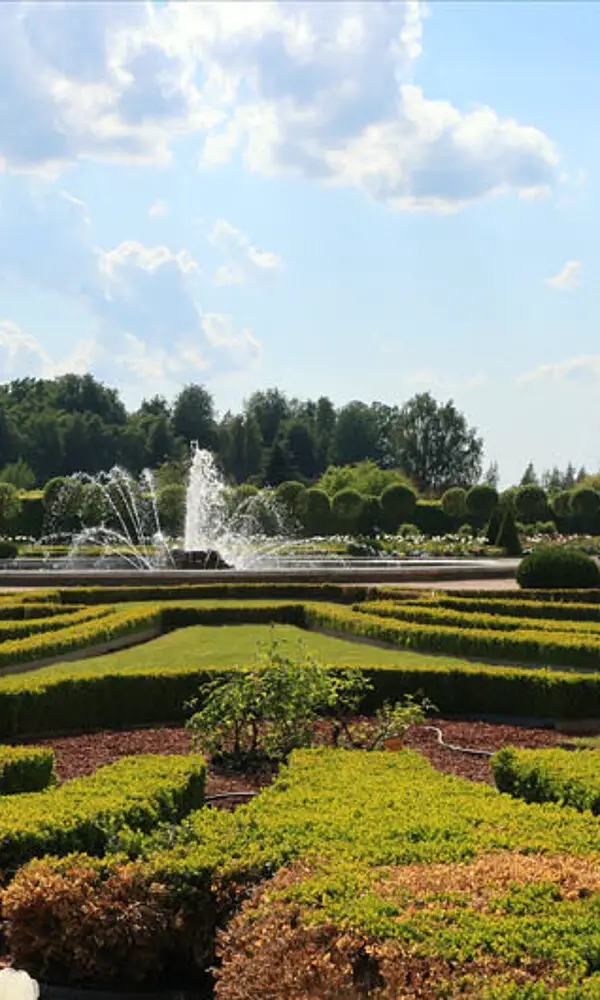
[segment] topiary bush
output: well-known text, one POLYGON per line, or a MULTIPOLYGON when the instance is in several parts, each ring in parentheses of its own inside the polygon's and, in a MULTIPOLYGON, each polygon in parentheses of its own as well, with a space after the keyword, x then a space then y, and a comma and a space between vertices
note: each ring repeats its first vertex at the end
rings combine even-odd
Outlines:
POLYGON ((358 530, 359 521, 363 506, 363 497, 355 490, 348 488, 340 491, 334 495, 332 502, 332 508, 336 529, 341 533, 352 535, 356 534, 358 530))
POLYGON ((384 529, 391 533, 396 532, 402 523, 409 522, 414 513, 416 501, 416 494, 410 487, 400 484, 394 484, 385 488, 380 497, 384 529))
POLYGON ((326 535, 330 532, 332 516, 330 500, 328 495, 324 490, 317 488, 308 488, 305 493, 303 514, 302 518, 306 535, 311 536, 326 535))
POLYGON ((546 495, 543 488, 534 484, 528 484, 518 488, 515 497, 515 512, 518 519, 525 523, 533 523, 548 519, 548 508, 546 495))
POLYGON ((487 484, 479 484, 472 487, 467 493, 466 502, 467 512, 473 519, 478 526, 485 524, 489 519, 498 502, 498 493, 495 488, 487 484))
POLYGON ((15 558, 18 553, 18 548, 16 544, 8 540, 0 539, 0 560, 10 560, 15 558))
POLYGON ((6 530, 10 522, 14 520, 18 515, 21 509, 21 501, 17 489, 13 484, 6 482, 0 482, 0 530, 6 530))
POLYGON ((492 510, 486 529, 486 537, 489 545, 496 546, 503 519, 503 512, 501 507, 498 505, 492 510))
POLYGON ((575 516, 588 519, 597 515, 600 510, 600 494, 595 490, 590 488, 582 487, 571 492, 571 511, 575 516))
POLYGON ((522 588, 552 589, 593 588, 600 586, 600 569, 596 561, 581 551, 574 548, 548 545, 539 547, 523 559, 517 571, 517 581, 522 588))
POLYGON ((374 496, 367 496, 363 498, 363 505, 358 520, 357 529, 360 534, 368 537, 375 536, 382 531, 382 508, 379 498, 374 496))
POLYGON ((522 549, 519 534, 512 509, 507 507, 504 514, 499 532, 496 541, 497 546, 503 548, 507 556, 515 557, 521 555, 522 549))
POLYGON ((454 519, 463 518, 467 512, 467 494, 465 490, 459 487, 452 487, 445 492, 441 499, 441 506, 444 513, 448 516, 454 519))

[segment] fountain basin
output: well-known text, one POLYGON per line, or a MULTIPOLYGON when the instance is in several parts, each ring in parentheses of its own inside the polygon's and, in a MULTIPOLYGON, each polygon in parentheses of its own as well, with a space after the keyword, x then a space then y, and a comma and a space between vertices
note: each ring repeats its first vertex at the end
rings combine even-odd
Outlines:
POLYGON ((213 549, 199 550, 176 549, 171 551, 172 560, 176 569, 181 570, 226 570, 234 568, 222 558, 218 551, 213 549))
POLYGON ((371 564, 347 562, 341 565, 295 568, 289 566, 246 570, 224 569, 219 570, 162 568, 150 572, 131 568, 107 569, 66 566, 58 570, 55 565, 43 570, 10 569, 0 566, 0 590, 4 588, 86 586, 149 586, 222 583, 240 584, 251 583, 286 583, 389 584, 393 583, 426 582, 436 583, 442 588, 445 581, 473 581, 489 579, 514 579, 519 559, 500 559, 456 560, 440 560, 426 564, 421 561, 396 561, 394 565, 381 566, 375 561, 371 564))

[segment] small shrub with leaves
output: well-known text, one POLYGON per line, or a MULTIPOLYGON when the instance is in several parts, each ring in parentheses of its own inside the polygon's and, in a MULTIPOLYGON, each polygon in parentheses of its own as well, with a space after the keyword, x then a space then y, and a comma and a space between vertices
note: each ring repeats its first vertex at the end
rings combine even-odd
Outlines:
POLYGON ((375 713, 374 720, 346 718, 342 716, 334 720, 334 745, 348 749, 357 749, 371 751, 382 750, 388 740, 403 740, 409 728, 413 725, 423 724, 426 720, 426 712, 435 711, 435 707, 427 698, 417 701, 412 695, 405 695, 403 699, 396 702, 386 701, 375 713))
POLYGON ((295 749, 309 746, 313 743, 315 722, 327 715, 346 715, 356 711, 363 695, 369 687, 369 683, 359 669, 329 667, 320 663, 301 645, 295 655, 278 638, 261 647, 256 665, 236 668, 233 673, 206 686, 192 707, 197 708, 188 723, 194 749, 211 754, 214 761, 236 767, 244 767, 282 761, 295 749))

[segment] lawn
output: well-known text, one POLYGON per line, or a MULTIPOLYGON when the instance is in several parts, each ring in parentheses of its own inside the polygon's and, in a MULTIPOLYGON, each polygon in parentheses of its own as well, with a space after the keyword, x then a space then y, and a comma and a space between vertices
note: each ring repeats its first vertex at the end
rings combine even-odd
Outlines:
MULTIPOLYGON (((178 629, 145 643, 110 654, 76 661, 77 673, 101 673, 143 668, 149 671, 166 667, 232 666, 254 662, 259 644, 275 636, 294 646, 301 643, 324 662, 348 665, 401 665, 405 667, 420 666, 434 660, 438 666, 466 666, 465 661, 454 657, 420 653, 407 650, 394 650, 332 637, 294 626, 278 624, 273 626, 264 625, 193 626, 178 629)), ((29 678, 72 673, 75 665, 72 661, 55 664, 27 674, 29 678)))

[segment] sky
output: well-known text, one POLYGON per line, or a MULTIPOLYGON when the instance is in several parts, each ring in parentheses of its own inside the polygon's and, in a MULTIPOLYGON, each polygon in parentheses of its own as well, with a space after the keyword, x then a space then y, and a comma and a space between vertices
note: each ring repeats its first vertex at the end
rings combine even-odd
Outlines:
POLYGON ((569 463, 600 469, 600 240, 600 72, 597 67, 600 6, 594 3, 494 2, 278 2, 63 2, 20 0, 0 5, 0 380, 86 371, 119 388, 129 408, 155 393, 172 398, 187 382, 201 382, 212 391, 219 412, 238 408, 254 389, 276 386, 299 399, 330 395, 338 406, 353 399, 401 404, 417 392, 430 391, 440 402, 451 398, 484 437, 486 461, 498 461, 503 485, 517 480, 530 460, 540 469, 569 463))

